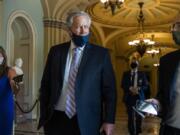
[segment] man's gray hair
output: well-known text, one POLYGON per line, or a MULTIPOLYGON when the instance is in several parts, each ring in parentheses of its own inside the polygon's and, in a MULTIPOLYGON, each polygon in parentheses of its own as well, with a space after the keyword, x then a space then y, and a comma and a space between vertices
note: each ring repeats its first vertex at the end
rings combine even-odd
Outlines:
POLYGON ((78 12, 74 12, 70 13, 66 20, 67 26, 70 27, 72 26, 73 22, 73 18, 79 16, 85 16, 86 17, 88 21, 88 24, 90 27, 91 23, 91 19, 89 15, 90 14, 85 13, 87 12, 81 11, 76 11, 78 12))

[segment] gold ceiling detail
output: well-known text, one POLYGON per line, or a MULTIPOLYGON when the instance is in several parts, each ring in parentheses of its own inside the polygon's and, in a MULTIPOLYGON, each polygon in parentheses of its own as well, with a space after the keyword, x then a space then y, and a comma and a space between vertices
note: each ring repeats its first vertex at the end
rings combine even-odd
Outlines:
MULTIPOLYGON (((116 9, 115 14, 116 15, 112 15, 110 8, 104 10, 104 5, 97 0, 85 0, 87 1, 79 0, 55 0, 51 1, 47 0, 43 0, 42 5, 44 12, 44 19, 58 21, 63 21, 64 23, 66 17, 69 12, 74 11, 87 9, 85 11, 89 12, 92 18, 92 25, 91 29, 94 43, 102 45, 108 48, 115 49, 114 55, 118 58, 125 57, 127 60, 133 51, 129 45, 128 47, 128 41, 136 38, 138 29, 137 28, 138 23, 136 19, 139 13, 139 8, 137 3, 141 1, 145 2, 144 6, 143 11, 145 18, 144 32, 148 38, 153 34, 158 45, 161 49, 161 53, 164 54, 170 51, 173 49, 177 49, 172 39, 172 36, 170 32, 170 26, 172 22, 180 12, 180 0, 125 0, 120 9, 116 9)), ((150 61, 152 58, 145 54, 142 60, 142 66, 147 64, 146 62, 150 63, 150 61)))
POLYGON ((112 13, 112 15, 114 15, 117 8, 120 8, 121 6, 124 2, 124 0, 100 0, 100 3, 101 1, 104 5, 105 10, 106 9, 110 8, 112 13))
MULTIPOLYGON (((137 3, 141 0, 125 0, 125 1, 121 8, 116 10, 116 11, 115 15, 112 15, 110 9, 104 9, 104 5, 102 3, 98 2, 91 6, 87 8, 87 12, 89 12, 93 19, 93 21, 103 24, 111 26, 111 25, 115 26, 119 26, 132 27, 137 26, 136 16, 138 16, 139 12, 139 8, 137 3)), ((180 0, 143 0, 144 4, 144 8, 143 13, 144 11, 144 16, 149 19, 146 19, 145 26, 159 25, 166 24, 170 22, 176 17, 180 10, 180 0)))

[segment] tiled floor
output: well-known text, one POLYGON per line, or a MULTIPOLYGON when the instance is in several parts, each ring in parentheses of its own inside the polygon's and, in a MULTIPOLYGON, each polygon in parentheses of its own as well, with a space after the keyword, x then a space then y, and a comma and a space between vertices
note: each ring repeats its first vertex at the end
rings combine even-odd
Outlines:
MULTIPOLYGON (((29 120, 25 122, 21 122, 16 125, 15 130, 15 135, 43 135, 42 129, 39 131, 36 130, 37 124, 37 122, 35 121, 31 121, 29 120)), ((143 121, 142 130, 143 128, 143 133, 140 135, 158 135, 159 124, 160 120, 159 119, 154 117, 155 118, 150 117, 152 118, 145 118, 143 121)), ((127 126, 127 118, 124 114, 124 116, 118 116, 117 114, 116 125, 115 131, 114 135, 128 135, 127 126)))
MULTIPOLYGON (((44 135, 42 130, 41 128, 39 132, 37 129, 37 121, 35 120, 26 120, 26 121, 22 119, 21 121, 17 120, 17 124, 15 126, 15 135, 44 135)), ((127 117, 125 109, 124 104, 120 104, 119 106, 118 104, 116 119, 115 131, 114 135, 128 135, 127 126, 127 117)), ((158 135, 160 119, 156 117, 145 117, 147 118, 143 119, 142 130, 142 134, 140 135, 158 135)))

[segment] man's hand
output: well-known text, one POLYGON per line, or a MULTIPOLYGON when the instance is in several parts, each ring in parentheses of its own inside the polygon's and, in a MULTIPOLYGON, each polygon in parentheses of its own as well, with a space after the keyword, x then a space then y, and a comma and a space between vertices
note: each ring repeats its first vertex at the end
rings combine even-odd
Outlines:
POLYGON ((104 130, 105 134, 106 135, 113 135, 114 129, 114 124, 108 123, 103 123, 103 125, 101 127, 100 132, 103 132, 104 130))
POLYGON ((10 80, 10 84, 12 89, 15 96, 17 95, 20 89, 19 84, 18 86, 18 82, 17 84, 14 80, 10 80))
MULTIPOLYGON (((144 100, 150 103, 155 104, 157 107, 157 111, 160 111, 160 107, 161 109, 160 105, 161 106, 158 100, 154 98, 149 99, 146 100, 144 100)), ((147 114, 147 115, 152 116, 154 115, 147 114)))
POLYGON ((148 99, 145 101, 149 102, 158 106, 160 106, 160 104, 158 100, 154 98, 150 98, 152 99, 148 99))
POLYGON ((138 95, 139 89, 139 87, 135 87, 131 86, 129 89, 132 95, 138 95))

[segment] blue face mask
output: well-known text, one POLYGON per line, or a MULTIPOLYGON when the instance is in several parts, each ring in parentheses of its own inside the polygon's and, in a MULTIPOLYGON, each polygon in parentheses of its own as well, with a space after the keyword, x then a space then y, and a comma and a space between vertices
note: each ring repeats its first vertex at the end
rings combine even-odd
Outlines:
POLYGON ((178 31, 174 31, 172 32, 173 40, 174 40, 176 44, 180 46, 180 32, 178 31))
POLYGON ((85 43, 86 45, 89 40, 89 36, 90 34, 84 36, 80 36, 76 35, 73 33, 72 35, 72 39, 76 46, 81 47, 85 45, 85 43))

